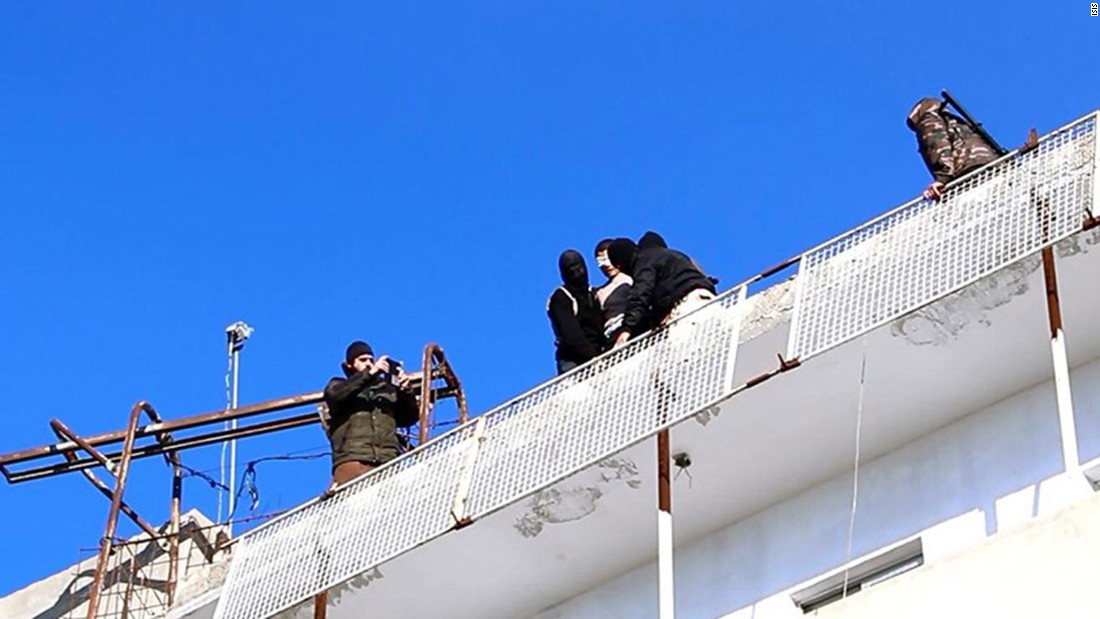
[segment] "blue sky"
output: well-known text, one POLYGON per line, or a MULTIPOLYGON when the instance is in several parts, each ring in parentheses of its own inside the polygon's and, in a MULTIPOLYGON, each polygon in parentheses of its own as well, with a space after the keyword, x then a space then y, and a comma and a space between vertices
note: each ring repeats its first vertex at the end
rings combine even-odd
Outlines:
MULTIPOLYGON (((544 303, 557 282, 556 255, 570 246, 588 255, 599 238, 657 230, 730 285, 914 196, 929 181, 903 118, 914 101, 948 86, 1008 146, 1018 145, 1031 125, 1045 132, 1100 106, 1100 18, 1089 17, 1088 2, 972 2, 932 12, 906 3, 552 2, 251 3, 150 3, 127 7, 71 2, 8 3, 0 21, 0 371, 7 412, 0 453, 50 442, 49 419, 59 417, 81 434, 120 429, 133 402, 148 399, 169 419, 224 407, 224 326, 241 318, 257 328, 242 359, 242 404, 318 389, 336 372, 346 342, 361 337, 412 365, 425 341, 441 342, 465 383, 472 410, 479 413, 553 375, 553 346, 544 303)), ((0 485, 0 546, 19 560, 0 573, 0 596, 87 556, 102 532, 108 503, 77 474, 14 486, 0 485)), ((286 508, 317 494, 328 480, 322 461, 259 464, 260 511, 286 508)), ((137 462, 126 499, 151 521, 167 519, 169 474, 162 461, 137 462)), ((241 462, 277 453, 321 451, 327 442, 318 428, 241 442, 241 462)), ((200 480, 187 480, 184 504, 215 514, 218 495, 200 480)), ((183 456, 196 469, 216 469, 216 448, 183 456)))

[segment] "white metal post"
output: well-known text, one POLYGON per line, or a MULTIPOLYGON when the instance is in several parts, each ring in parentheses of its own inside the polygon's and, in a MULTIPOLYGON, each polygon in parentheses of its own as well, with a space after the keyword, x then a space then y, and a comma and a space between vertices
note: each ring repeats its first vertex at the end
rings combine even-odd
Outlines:
POLYGON ((1078 469, 1079 461, 1068 357, 1065 342, 1056 277, 1054 248, 1048 245, 1041 253, 1046 292, 1057 405, 1065 473, 1069 473, 1078 469))
MULTIPOLYGON (((230 462, 229 485, 228 512, 231 516, 235 513, 236 501, 236 454, 237 442, 235 438, 230 441, 230 462)), ((231 409, 237 410, 239 402, 239 374, 240 348, 231 343, 232 369, 231 409)), ((230 430, 236 430, 239 424, 235 418, 230 421, 230 430)), ((232 519, 230 516, 228 524, 228 535, 232 537, 232 519)))
MULTIPOLYGON (((253 328, 241 321, 229 325, 226 329, 228 350, 232 372, 232 378, 230 408, 235 411, 239 404, 239 376, 240 354, 245 342, 252 334, 253 328)), ((228 484, 228 501, 227 534, 232 538, 232 517, 235 512, 237 496, 236 479, 236 439, 232 438, 229 443, 230 461, 230 468, 228 484)), ((234 418, 228 423, 230 430, 236 430, 239 422, 234 418)))
POLYGON ((670 444, 669 429, 664 429, 657 434, 658 468, 658 510, 657 514, 658 532, 658 563, 659 619, 675 619, 674 600, 673 537, 673 524, 671 506, 670 444))

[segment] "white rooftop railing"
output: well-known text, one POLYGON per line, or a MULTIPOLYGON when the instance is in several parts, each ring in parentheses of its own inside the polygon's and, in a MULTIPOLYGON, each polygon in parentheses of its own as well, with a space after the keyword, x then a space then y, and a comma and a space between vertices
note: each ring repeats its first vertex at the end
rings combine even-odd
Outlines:
POLYGON ((800 261, 795 310, 787 356, 804 360, 898 318, 1081 230, 1086 213, 1091 213, 1096 187, 1096 112, 1045 136, 1037 148, 1022 155, 1014 152, 950 185, 941 201, 917 199, 805 253, 800 261))
POLYGON ((327 500, 311 502, 240 537, 215 616, 220 619, 258 619, 274 615, 476 518, 480 518, 582 470, 726 398, 731 392, 745 286, 741 286, 681 319, 552 380, 356 480, 327 500))
MULTIPOLYGON (((747 284, 742 284, 700 310, 552 380, 358 479, 329 499, 308 503, 240 537, 215 614, 216 619, 258 619, 272 616, 456 528, 531 495, 729 397, 734 392, 733 373, 747 284)), ((1096 113, 1043 137, 1038 148, 1026 154, 1013 153, 951 185, 942 201, 916 200, 802 255, 788 354, 791 359, 811 357, 908 313, 1080 230, 1097 194, 1096 113)))

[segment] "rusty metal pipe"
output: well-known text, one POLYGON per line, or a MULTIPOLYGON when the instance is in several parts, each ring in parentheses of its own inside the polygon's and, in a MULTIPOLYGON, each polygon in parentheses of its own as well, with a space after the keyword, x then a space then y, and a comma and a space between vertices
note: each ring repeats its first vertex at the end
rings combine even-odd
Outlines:
MULTIPOLYGON (((221 442, 231 437, 242 438, 310 425, 319 422, 317 415, 310 413, 284 419, 272 420, 247 426, 242 426, 235 430, 221 430, 208 434, 174 440, 166 444, 155 443, 134 448, 133 459, 140 459, 221 442)), ((8 481, 14 484, 98 466, 100 462, 91 458, 80 458, 75 460, 26 470, 8 472, 8 481)), ((116 459, 121 456, 121 452, 114 452, 104 455, 109 459, 116 459)))
MULTIPOLYGON (((120 504, 120 510, 131 519, 134 523, 151 537, 155 537, 159 534, 153 526, 138 515, 135 510, 123 500, 120 504)), ((61 422, 55 419, 50 424, 58 438, 65 440, 73 440, 78 443, 83 441, 75 433, 61 422)), ((113 495, 112 490, 91 471, 86 469, 80 471, 90 483, 106 497, 110 500, 113 495)), ((86 446, 85 450, 101 463, 109 462, 106 458, 91 446, 86 446)), ((78 458, 74 453, 67 452, 63 454, 70 463, 78 458)), ((113 472, 114 466, 105 466, 109 472, 113 472)))
POLYGON ((87 619, 96 619, 102 585, 117 529, 118 516, 127 479, 140 416, 143 410, 151 407, 146 401, 141 401, 132 408, 124 440, 124 445, 116 476, 116 482, 104 534, 101 540, 95 573, 89 594, 87 619))
POLYGON ((183 471, 177 453, 172 452, 173 464, 173 475, 170 511, 169 562, 167 580, 167 602, 170 609, 174 603, 178 577, 180 541, 180 513, 181 507, 183 471))
MULTIPOLYGON (((77 445, 103 466, 107 471, 113 475, 115 470, 115 466, 113 462, 96 449, 84 439, 75 434, 70 428, 57 418, 55 418, 48 423, 60 440, 71 442, 77 445)), ((76 456, 73 452, 61 452, 68 459, 76 456)))
POLYGON ((422 379, 420 387, 418 444, 423 445, 428 439, 433 403, 431 397, 431 385, 433 381, 433 360, 435 351, 439 349, 435 343, 428 343, 424 349, 422 357, 422 379))
MULTIPOLYGON (((323 398, 322 392, 317 391, 263 402, 234 409, 216 411, 152 425, 148 427, 139 427, 135 434, 137 438, 220 423, 225 421, 269 413, 321 402, 323 398)), ((0 455, 0 466, 29 461, 55 455, 67 451, 74 451, 79 447, 71 442, 38 447, 11 453, 0 455)), ((117 431, 91 436, 84 439, 88 444, 98 447, 125 441, 127 431, 117 431)))

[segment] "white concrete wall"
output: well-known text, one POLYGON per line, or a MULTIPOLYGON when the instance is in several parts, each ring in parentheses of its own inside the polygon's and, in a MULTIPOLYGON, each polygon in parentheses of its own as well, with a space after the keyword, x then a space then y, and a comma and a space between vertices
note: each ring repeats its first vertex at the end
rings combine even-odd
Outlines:
MULTIPOLYGON (((926 566, 890 581, 900 584, 946 559, 995 537, 1092 497, 1091 489, 1079 473, 1064 475, 1053 384, 1049 382, 1028 389, 860 467, 859 500, 850 555, 847 550, 853 476, 850 471, 703 538, 677 546, 675 561, 677 618, 743 618, 762 619, 803 617, 789 595, 865 556, 918 535, 922 538, 926 566)), ((656 616, 656 565, 652 562, 538 614, 535 619, 644 619, 656 616)), ((1082 461, 1100 456, 1100 360, 1073 371, 1074 400, 1082 461)), ((937 616, 900 608, 892 608, 888 616, 899 618, 937 616)), ((844 602, 854 606, 871 589, 844 602)))

